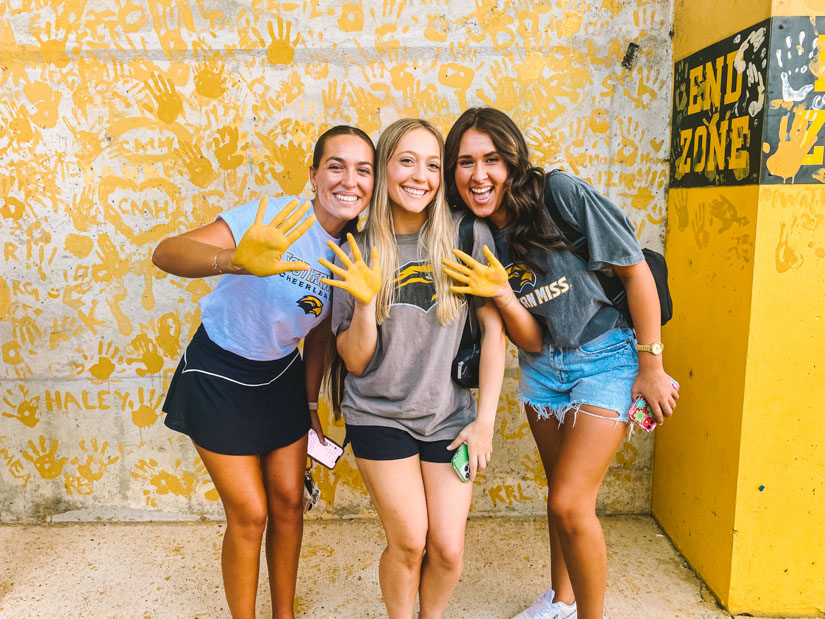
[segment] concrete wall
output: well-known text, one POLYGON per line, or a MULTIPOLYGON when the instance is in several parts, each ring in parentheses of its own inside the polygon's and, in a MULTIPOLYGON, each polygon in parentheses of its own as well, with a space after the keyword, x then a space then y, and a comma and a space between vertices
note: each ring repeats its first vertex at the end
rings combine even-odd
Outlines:
MULTIPOLYGON (((0 265, 0 520, 7 521, 218 517, 221 513, 214 488, 189 441, 163 427, 159 409, 172 370, 198 321, 197 303, 215 281, 180 279, 157 271, 148 259, 158 239, 213 220, 218 212, 264 192, 308 194, 307 169, 312 142, 327 125, 353 122, 377 138, 381 127, 401 116, 423 116, 446 130, 465 106, 490 104, 511 113, 526 134, 538 164, 565 167, 589 180, 628 211, 644 244, 661 250, 665 215, 671 80, 671 0, 453 1, 287 1, 173 0, 8 0, 0 4, 0 265)), ((473 514, 542 514, 546 482, 516 394, 517 369, 512 349, 497 422, 493 464, 476 488, 473 514)), ((647 512, 652 437, 639 432, 621 448, 601 495, 600 509, 615 513, 647 512)), ((318 470, 323 502, 314 514, 341 516, 368 513, 369 501, 350 454, 331 473, 318 470)), ((342 435, 322 406, 322 415, 334 439, 342 435)))

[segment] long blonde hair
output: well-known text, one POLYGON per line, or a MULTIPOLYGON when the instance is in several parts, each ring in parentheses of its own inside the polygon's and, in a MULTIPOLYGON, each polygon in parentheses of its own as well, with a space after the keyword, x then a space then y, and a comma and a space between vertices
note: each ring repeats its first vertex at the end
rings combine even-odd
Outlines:
MULTIPOLYGON (((376 151, 374 192, 370 206, 365 229, 367 247, 377 246, 382 274, 382 285, 376 300, 376 319, 379 325, 389 316, 390 307, 396 298, 395 280, 399 266, 397 245, 395 237, 388 191, 387 170, 389 162, 403 137, 409 132, 416 129, 424 129, 430 132, 438 142, 442 164, 444 155, 444 143, 440 132, 430 123, 421 119, 399 119, 383 131, 378 141, 376 151)), ((461 310, 461 297, 450 291, 450 281, 441 268, 442 258, 454 258, 451 251, 457 240, 457 224, 449 211, 445 197, 443 164, 440 169, 440 182, 435 197, 426 208, 426 220, 420 231, 419 243, 432 267, 432 276, 436 285, 437 315, 440 324, 445 325, 455 320, 461 310)))

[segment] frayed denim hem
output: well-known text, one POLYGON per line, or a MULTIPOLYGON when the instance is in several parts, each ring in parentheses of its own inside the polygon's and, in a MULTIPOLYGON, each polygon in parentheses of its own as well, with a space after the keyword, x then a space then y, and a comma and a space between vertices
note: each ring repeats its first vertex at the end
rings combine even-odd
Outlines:
POLYGON ((614 427, 620 423, 628 425, 631 429, 628 438, 632 435, 632 426, 634 425, 629 423, 629 419, 621 419, 619 414, 614 418, 595 414, 580 408, 587 403, 581 402, 575 402, 567 404, 555 410, 548 405, 535 403, 528 399, 520 396, 520 403, 523 405, 529 405, 535 410, 539 421, 555 418, 559 427, 564 423, 566 416, 569 411, 573 411, 573 420, 571 427, 575 426, 576 420, 579 413, 587 415, 592 417, 609 421, 614 421, 614 427))

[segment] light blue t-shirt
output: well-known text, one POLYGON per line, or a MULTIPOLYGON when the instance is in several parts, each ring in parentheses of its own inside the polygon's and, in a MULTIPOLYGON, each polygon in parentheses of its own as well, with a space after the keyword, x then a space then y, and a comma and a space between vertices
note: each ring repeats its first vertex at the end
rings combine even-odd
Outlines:
MULTIPOLYGON (((326 233, 317 220, 310 229, 290 246, 282 258, 288 261, 303 261, 310 265, 310 271, 287 272, 267 277, 223 274, 215 290, 200 300, 202 322, 209 337, 222 348, 251 360, 270 360, 282 358, 294 350, 302 338, 328 315, 330 308, 330 287, 319 280, 330 277, 330 273, 317 262, 321 256, 332 262, 335 253, 326 245, 331 240, 337 244, 338 240, 326 233)), ((230 226, 236 245, 254 221, 259 202, 255 200, 218 215, 230 226)), ((294 196, 269 198, 263 223, 267 225, 294 196)))

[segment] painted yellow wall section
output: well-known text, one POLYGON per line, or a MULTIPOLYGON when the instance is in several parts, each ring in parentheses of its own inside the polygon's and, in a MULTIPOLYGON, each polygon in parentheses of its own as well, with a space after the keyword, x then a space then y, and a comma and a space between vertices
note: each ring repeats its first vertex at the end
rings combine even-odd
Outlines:
POLYGON ((771 0, 726 0, 722 4, 716 0, 676 0, 674 4, 674 20, 673 55, 676 60, 681 59, 748 27, 768 18, 771 14, 771 0))
POLYGON ((729 584, 732 552, 731 532, 734 526, 742 407, 744 392, 758 187, 670 189, 666 253, 674 301, 674 319, 663 329, 663 339, 668 355, 668 369, 681 384, 678 413, 656 432, 652 501, 652 511, 682 553, 724 603, 729 584))
MULTIPOLYGON (((0 520, 219 517, 216 492, 189 441, 163 427, 160 406, 171 374, 198 320, 197 301, 210 291, 215 280, 188 280, 163 274, 149 262, 152 250, 160 238, 213 220, 219 212, 266 192, 309 195, 307 167, 313 141, 324 128, 339 123, 357 124, 377 139, 380 129, 401 116, 424 116, 446 131, 465 106, 492 105, 510 113, 524 131, 538 164, 564 167, 592 182, 628 212, 644 245, 662 248, 670 93, 670 3, 666 0, 456 1, 436 0, 194 2, 179 0, 4 0, 0 5, 0 378, 0 520), (622 66, 630 42, 640 47, 622 66)), ((546 482, 516 394, 518 373, 512 349, 494 437, 495 461, 476 488, 473 513, 543 514, 546 482)), ((652 437, 638 433, 620 449, 599 503, 604 511, 637 513, 647 511, 652 437)), ((331 472, 316 469, 323 500, 313 515, 359 515, 369 511, 369 501, 350 454, 331 472)), ((331 427, 332 437, 341 440, 344 429, 331 427)))
POLYGON ((734 613, 800 615, 809 616, 825 610, 825 538, 822 518, 825 513, 825 425, 822 421, 822 398, 825 393, 825 364, 823 360, 825 337, 825 188, 818 186, 776 186, 760 188, 753 286, 741 444, 729 610, 734 613))

